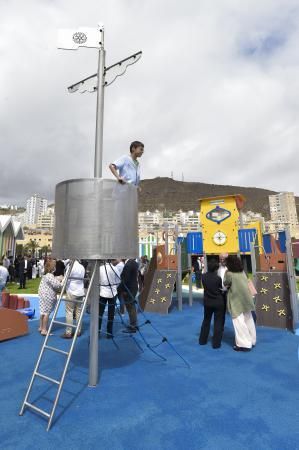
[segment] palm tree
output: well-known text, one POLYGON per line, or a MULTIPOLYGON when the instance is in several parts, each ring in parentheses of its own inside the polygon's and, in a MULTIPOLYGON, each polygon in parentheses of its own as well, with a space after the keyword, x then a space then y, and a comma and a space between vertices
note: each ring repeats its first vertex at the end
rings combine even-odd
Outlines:
POLYGON ((30 241, 26 244, 24 248, 26 253, 30 253, 33 256, 37 255, 36 254, 36 250, 37 250, 39 246, 35 239, 30 239, 30 241))
POLYGON ((44 254, 45 257, 47 257, 47 254, 50 249, 49 246, 45 245, 41 247, 39 251, 40 255, 41 258, 44 254))

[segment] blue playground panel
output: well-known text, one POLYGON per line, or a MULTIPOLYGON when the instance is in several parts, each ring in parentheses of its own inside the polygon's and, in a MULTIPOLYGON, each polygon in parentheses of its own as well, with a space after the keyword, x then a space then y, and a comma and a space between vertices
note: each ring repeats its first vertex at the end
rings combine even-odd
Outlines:
POLYGON ((272 253, 271 240, 271 235, 269 234, 264 234, 263 237, 263 244, 264 250, 266 254, 272 253))
POLYGON ((251 251, 250 244, 255 241, 256 234, 256 230, 257 229, 254 228, 250 229, 241 229, 238 231, 239 237, 239 248, 241 253, 247 253, 251 251))
POLYGON ((200 232, 191 232, 187 233, 187 252, 190 254, 203 254, 203 242, 202 233, 200 232))
POLYGON ((281 252, 284 253, 286 252, 286 235, 285 231, 280 231, 278 234, 278 239, 281 252))
MULTIPOLYGON (((281 252, 284 253, 286 252, 286 235, 285 231, 280 231, 278 234, 278 242, 281 252)), ((266 254, 272 253, 271 240, 271 235, 269 234, 264 234, 263 237, 263 246, 266 254)))

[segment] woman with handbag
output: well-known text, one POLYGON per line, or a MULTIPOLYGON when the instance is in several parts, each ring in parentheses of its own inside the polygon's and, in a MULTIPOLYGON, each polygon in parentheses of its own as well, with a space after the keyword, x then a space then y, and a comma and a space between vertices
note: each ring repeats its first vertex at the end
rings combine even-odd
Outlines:
POLYGON ((231 255, 226 259, 227 271, 224 278, 224 286, 228 287, 227 302, 227 308, 232 317, 232 320, 235 333, 235 346, 233 347, 235 351, 250 351, 256 343, 256 331, 252 313, 255 309, 253 298, 248 285, 248 279, 243 269, 241 259, 236 256, 231 255))

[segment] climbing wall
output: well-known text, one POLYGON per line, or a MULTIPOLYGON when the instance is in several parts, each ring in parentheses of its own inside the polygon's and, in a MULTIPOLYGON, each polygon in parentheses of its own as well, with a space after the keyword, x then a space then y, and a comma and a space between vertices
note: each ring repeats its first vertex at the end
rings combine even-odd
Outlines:
POLYGON ((292 330, 293 328, 293 321, 290 297, 290 292, 287 274, 286 272, 257 272, 256 277, 256 288, 257 292, 256 301, 256 306, 257 324, 259 325, 292 330))
POLYGON ((168 314, 168 310, 171 304, 173 291, 177 272, 174 270, 156 270, 152 281, 145 307, 145 311, 150 312, 156 312, 164 314, 168 314))
POLYGON ((139 304, 142 310, 167 314, 170 306, 176 278, 177 270, 177 259, 176 255, 165 255, 165 246, 159 246, 154 249, 153 256, 150 262, 149 268, 145 275, 144 288, 140 295, 139 304))

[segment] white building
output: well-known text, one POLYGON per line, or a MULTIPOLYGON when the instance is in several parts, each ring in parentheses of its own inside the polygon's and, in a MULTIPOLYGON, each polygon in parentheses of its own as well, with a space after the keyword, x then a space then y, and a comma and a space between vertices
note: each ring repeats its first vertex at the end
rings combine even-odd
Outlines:
POLYGON ((34 194, 31 198, 27 200, 26 209, 25 224, 28 225, 32 225, 37 224, 39 214, 44 213, 46 212, 48 204, 47 200, 42 198, 39 194, 34 194))
POLYGON ((148 211, 144 212, 140 212, 138 215, 139 225, 139 229, 142 231, 163 231, 168 224, 169 227, 173 226, 178 225, 180 232, 185 233, 189 231, 200 231, 199 213, 192 211, 185 212, 181 211, 176 212, 172 212, 166 213, 157 210, 153 212, 148 211))
POLYGON ((48 207, 46 211, 45 212, 41 212, 38 216, 37 224, 37 228, 46 229, 50 229, 54 228, 55 220, 55 218, 54 207, 48 207))
POLYGON ((269 196, 269 200, 271 220, 272 224, 275 224, 276 231, 284 229, 287 225, 289 227, 292 238, 296 236, 298 232, 298 220, 295 200, 294 193, 290 192, 283 192, 278 194, 269 196))

